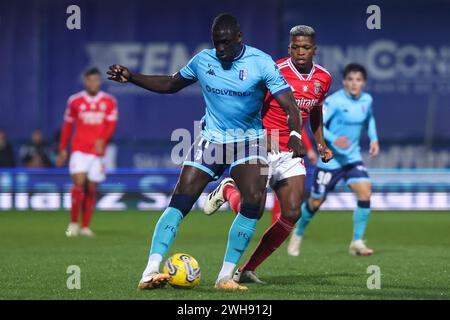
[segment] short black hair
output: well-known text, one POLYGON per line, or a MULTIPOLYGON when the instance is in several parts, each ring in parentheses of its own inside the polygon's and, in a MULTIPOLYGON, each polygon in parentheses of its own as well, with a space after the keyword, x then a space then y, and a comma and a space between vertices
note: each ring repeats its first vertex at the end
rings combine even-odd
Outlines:
POLYGON ((96 67, 92 67, 85 70, 84 75, 85 78, 92 75, 99 75, 99 76, 101 75, 100 70, 96 67))
POLYGON ((235 33, 240 32, 240 25, 236 17, 228 13, 220 13, 214 20, 212 26, 212 32, 220 30, 230 30, 235 33))
POLYGON ((356 63, 349 63, 351 64, 347 64, 343 72, 343 78, 347 78, 345 77, 351 72, 361 72, 363 76, 364 80, 367 80, 367 72, 364 66, 360 64, 356 63))

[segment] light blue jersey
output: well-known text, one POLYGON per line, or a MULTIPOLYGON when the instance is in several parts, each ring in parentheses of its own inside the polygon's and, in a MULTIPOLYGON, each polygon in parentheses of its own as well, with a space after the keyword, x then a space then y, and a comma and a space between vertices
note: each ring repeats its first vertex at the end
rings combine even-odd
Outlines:
POLYGON ((360 149, 360 137, 363 126, 367 125, 368 129, 368 135, 371 142, 378 141, 376 129, 376 125, 372 110, 372 98, 370 94, 363 92, 359 98, 354 98, 347 94, 346 90, 342 89, 331 95, 325 100, 323 108, 324 137, 328 145, 332 150, 334 154, 334 158, 326 164, 319 160, 318 167, 331 170, 340 168, 348 164, 360 161, 362 160, 360 149), (346 136, 348 140, 351 144, 349 148, 344 150, 337 147, 334 142, 339 136, 346 136))
POLYGON ((291 89, 275 64, 269 55, 253 47, 244 45, 241 53, 232 63, 228 64, 229 68, 217 58, 215 49, 206 49, 195 55, 185 67, 180 70, 180 74, 184 78, 199 81, 206 104, 206 113, 203 119, 202 136, 209 141, 219 143, 227 143, 259 138, 264 135, 261 118, 261 108, 268 88, 274 96, 291 89))

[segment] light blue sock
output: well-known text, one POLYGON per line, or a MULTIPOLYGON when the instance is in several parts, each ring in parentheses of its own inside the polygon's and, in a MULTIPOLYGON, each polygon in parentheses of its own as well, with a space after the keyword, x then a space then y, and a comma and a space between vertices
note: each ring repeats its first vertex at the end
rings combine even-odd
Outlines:
POLYGON ((300 219, 296 226, 295 233, 297 236, 301 236, 303 237, 305 230, 305 229, 310 222, 314 216, 314 213, 310 210, 309 206, 306 201, 304 201, 301 207, 301 214, 302 214, 300 219))
POLYGON ((150 250, 150 254, 159 254, 164 257, 175 238, 177 233, 180 221, 183 219, 183 215, 180 210, 172 207, 168 207, 160 217, 155 227, 153 235, 152 242, 150 250))
POLYGON ((358 200, 358 202, 357 206, 354 211, 353 218, 354 227, 353 234, 353 241, 358 240, 362 240, 364 235, 365 230, 367 225, 370 212, 370 201, 364 201, 358 200))
POLYGON ((238 213, 230 229, 229 233, 227 246, 224 261, 230 263, 237 264, 248 245, 253 235, 256 228, 257 219, 251 219, 246 217, 239 213, 238 213))

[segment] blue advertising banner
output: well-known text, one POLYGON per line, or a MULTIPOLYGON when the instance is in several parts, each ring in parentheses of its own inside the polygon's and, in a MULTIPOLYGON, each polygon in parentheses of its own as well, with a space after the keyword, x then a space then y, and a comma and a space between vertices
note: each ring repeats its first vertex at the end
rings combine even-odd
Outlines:
MULTIPOLYGON (((443 210, 450 210, 450 170, 369 170, 372 180, 374 193, 371 201, 373 209, 387 210, 391 209, 408 210, 430 209, 443 210)), ((149 210, 163 210, 168 204, 170 200, 170 195, 178 179, 179 169, 156 170, 116 170, 108 173, 108 179, 100 185, 97 207, 102 210, 124 210, 128 209, 149 210)), ((0 171, 0 210, 57 210, 63 208, 70 208, 70 196, 71 180, 67 171, 54 169, 46 170, 37 169, 31 170, 18 169, 0 171)), ((354 208, 356 199, 344 183, 339 183, 335 191, 329 194, 324 209, 342 210, 354 208)), ((210 183, 195 205, 195 209, 202 209, 207 193, 213 190, 219 182, 210 183)), ((273 204, 273 194, 269 192, 266 207, 271 208, 273 204)), ((308 172, 307 190, 311 184, 313 176, 310 168, 308 172)))

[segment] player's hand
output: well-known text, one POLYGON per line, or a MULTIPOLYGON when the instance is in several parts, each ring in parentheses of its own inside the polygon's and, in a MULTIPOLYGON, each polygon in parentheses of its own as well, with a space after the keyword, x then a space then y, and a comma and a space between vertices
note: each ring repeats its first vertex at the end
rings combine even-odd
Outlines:
POLYGON ((374 157, 378 155, 380 150, 380 147, 378 141, 374 141, 370 143, 370 147, 369 152, 370 156, 374 157))
POLYGON ((96 155, 100 155, 104 153, 105 144, 105 140, 103 139, 97 139, 95 142, 94 146, 95 152, 98 154, 96 155))
POLYGON ((56 167, 62 167, 65 163, 68 157, 68 154, 66 150, 63 150, 59 151, 59 152, 55 162, 56 167))
POLYGON ((315 151, 313 150, 308 150, 307 153, 307 157, 311 165, 315 166, 317 164, 318 158, 318 157, 315 151))
POLYGON ((300 157, 304 157, 306 154, 306 149, 301 140, 299 137, 293 135, 289 137, 288 143, 288 147, 293 153, 293 158, 300 157))
POLYGON ((317 148, 322 161, 325 163, 329 162, 333 157, 333 153, 331 149, 329 149, 326 145, 318 144, 318 146, 317 148))
POLYGON ((124 83, 128 82, 131 78, 131 73, 128 68, 125 67, 117 64, 116 64, 109 66, 109 70, 107 72, 109 81, 110 80, 112 80, 117 82, 124 83))
POLYGON ((346 149, 350 147, 351 143, 346 136, 340 136, 339 138, 338 136, 334 142, 334 143, 338 148, 342 149, 346 149))

